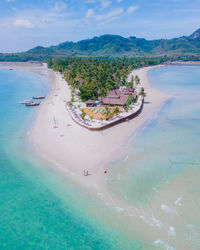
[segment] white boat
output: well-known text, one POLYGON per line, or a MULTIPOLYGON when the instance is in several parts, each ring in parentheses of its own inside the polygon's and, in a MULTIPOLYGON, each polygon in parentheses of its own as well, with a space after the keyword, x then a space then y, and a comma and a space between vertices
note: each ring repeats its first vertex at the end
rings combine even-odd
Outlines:
POLYGON ((18 103, 22 104, 29 104, 33 101, 29 100, 25 100, 18 103))

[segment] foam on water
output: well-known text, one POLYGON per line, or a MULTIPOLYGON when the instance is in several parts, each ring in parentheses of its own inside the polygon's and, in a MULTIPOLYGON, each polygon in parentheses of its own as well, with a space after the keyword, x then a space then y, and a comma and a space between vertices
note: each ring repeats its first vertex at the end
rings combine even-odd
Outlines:
POLYGON ((168 206, 164 204, 163 205, 162 203, 161 208, 165 213, 170 214, 177 214, 177 211, 175 209, 168 206))
POLYGON ((176 233, 175 228, 171 226, 168 231, 168 236, 170 237, 173 236, 171 237, 176 237, 176 233))
POLYGON ((178 197, 176 201, 173 203, 177 206, 181 206, 182 198, 183 197, 178 197))
POLYGON ((154 217, 154 215, 152 215, 151 220, 154 224, 156 227, 162 227, 163 225, 163 223, 159 220, 154 217))
POLYGON ((175 248, 172 246, 171 246, 166 242, 160 239, 158 239, 154 242, 156 246, 160 248, 161 247, 167 250, 176 250, 176 248, 175 248))
POLYGON ((119 213, 123 212, 124 210, 124 208, 119 207, 115 207, 115 210, 119 213))

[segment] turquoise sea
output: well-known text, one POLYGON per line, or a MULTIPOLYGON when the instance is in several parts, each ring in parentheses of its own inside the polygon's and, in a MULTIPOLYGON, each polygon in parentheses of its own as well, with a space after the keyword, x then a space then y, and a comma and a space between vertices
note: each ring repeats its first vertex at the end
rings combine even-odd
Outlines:
POLYGON ((23 100, 32 98, 33 95, 43 95, 47 94, 49 90, 46 76, 42 77, 33 73, 16 70, 11 71, 4 69, 0 69, 0 179, 0 249, 98 249, 134 249, 144 245, 143 242, 133 239, 129 239, 119 230, 107 225, 98 218, 95 213, 101 205, 95 201, 58 175, 54 172, 52 168, 35 153, 31 147, 28 138, 28 134, 32 123, 37 113, 37 108, 28 108, 18 102, 23 100))
POLYGON ((200 249, 200 220, 198 215, 200 208, 200 153, 200 66, 169 66, 150 70, 148 74, 151 85, 173 96, 155 113, 151 121, 146 122, 129 140, 125 154, 122 159, 114 163, 110 167, 107 184, 109 190, 126 204, 134 207, 137 214, 130 218, 125 215, 119 214, 85 194, 71 183, 63 179, 32 149, 28 139, 28 134, 32 123, 37 113, 37 108, 29 109, 17 102, 35 95, 43 95, 49 92, 46 78, 33 73, 16 70, 11 71, 4 69, 0 69, 0 224, 0 249, 182 249, 200 249), (124 215, 129 222, 124 225, 120 222, 124 215))

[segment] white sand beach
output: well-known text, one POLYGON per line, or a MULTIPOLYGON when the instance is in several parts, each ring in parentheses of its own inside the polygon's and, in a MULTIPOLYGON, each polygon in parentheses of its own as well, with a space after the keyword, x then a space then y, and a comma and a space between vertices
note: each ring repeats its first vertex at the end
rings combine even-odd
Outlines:
POLYGON ((153 67, 148 67, 132 72, 132 74, 138 75, 147 93, 144 106, 141 114, 137 117, 128 122, 123 123, 103 131, 90 131, 76 124, 71 118, 66 107, 66 101, 70 101, 70 90, 68 85, 60 73, 49 70, 51 84, 52 88, 49 95, 41 106, 32 131, 32 140, 35 146, 40 152, 44 156, 50 161, 55 163, 57 170, 66 174, 67 178, 71 178, 79 184, 92 189, 96 187, 98 190, 98 186, 102 191, 102 181, 105 177, 104 170, 108 167, 109 163, 117 159, 123 152, 124 146, 131 135, 146 121, 152 118, 154 112, 168 97, 164 94, 150 86, 147 77, 147 71, 153 67), (86 177, 82 175, 83 169, 88 169, 90 175, 86 177), (56 122, 57 128, 54 128, 54 117, 56 122))
MULTIPOLYGON (((158 235, 161 237, 167 234, 167 227, 160 228, 158 222, 152 214, 152 206, 141 209, 139 209, 129 204, 125 204, 121 199, 107 190, 106 180, 110 171, 110 163, 125 155, 129 139, 145 122, 153 118, 164 102, 170 97, 150 86, 147 76, 147 72, 154 67, 148 67, 136 70, 130 74, 138 75, 147 94, 142 112, 135 118, 129 121, 120 124, 103 131, 91 131, 76 124, 72 119, 66 108, 66 103, 70 98, 70 90, 68 85, 60 73, 47 69, 46 65, 23 63, 16 64, 2 63, 0 67, 10 68, 30 71, 48 77, 51 89, 49 94, 38 109, 36 117, 30 133, 28 133, 29 138, 33 146, 38 152, 43 157, 48 161, 53 170, 62 175, 66 181, 70 180, 81 190, 91 195, 101 202, 102 205, 114 211, 113 217, 101 210, 96 210, 92 209, 90 213, 104 214, 99 217, 107 223, 112 224, 113 228, 120 230, 124 228, 130 236, 132 235, 145 236, 146 240, 156 240, 158 235), (84 177, 82 173, 84 169, 88 169, 89 175, 84 177), (54 128, 54 118, 56 123, 57 128, 54 128), (107 174, 103 173, 107 169, 107 174), (152 224, 154 228, 152 231, 152 224)), ((162 218, 163 222, 168 223, 167 218, 162 218)))
POLYGON ((28 63, 1 63, 1 67, 25 70, 43 75, 47 75, 51 86, 51 91, 40 107, 31 132, 31 141, 38 152, 50 162, 53 163, 52 167, 80 185, 91 190, 102 190, 105 177, 104 171, 108 168, 110 163, 118 159, 123 153, 128 140, 144 122, 152 118, 163 102, 169 98, 167 95, 151 87, 147 77, 147 72, 154 67, 147 67, 133 71, 130 75, 138 75, 147 94, 142 111, 138 116, 131 120, 102 131, 91 131, 76 124, 71 118, 66 107, 66 102, 71 99, 70 88, 60 73, 47 69, 46 64, 28 63), (89 176, 85 177, 82 173, 85 168, 89 171, 89 176), (54 128, 54 120, 55 120, 57 128, 54 128))

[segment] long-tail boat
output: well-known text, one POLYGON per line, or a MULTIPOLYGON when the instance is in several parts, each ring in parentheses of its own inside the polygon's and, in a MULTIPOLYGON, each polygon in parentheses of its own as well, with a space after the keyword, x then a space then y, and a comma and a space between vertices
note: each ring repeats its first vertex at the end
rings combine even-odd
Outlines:
POLYGON ((32 102, 31 100, 24 100, 19 102, 21 104, 28 104, 32 102))
POLYGON ((41 103, 37 103, 31 102, 32 103, 27 103, 26 106, 28 107, 39 106, 40 104, 41 103))
POLYGON ((44 99, 46 97, 44 96, 33 96, 33 99, 44 99))

